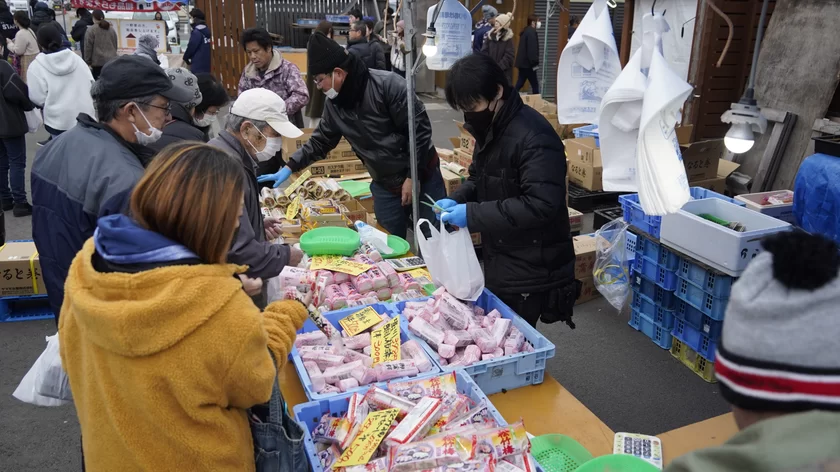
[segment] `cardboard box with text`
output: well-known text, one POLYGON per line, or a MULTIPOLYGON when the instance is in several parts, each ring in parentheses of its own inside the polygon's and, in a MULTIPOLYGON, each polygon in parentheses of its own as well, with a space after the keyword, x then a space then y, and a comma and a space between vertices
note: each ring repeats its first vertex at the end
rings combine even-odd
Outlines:
POLYGON ((40 295, 46 294, 46 287, 44 286, 39 258, 34 242, 8 242, 0 248, 0 297, 17 296, 40 295))
POLYGON ((593 269, 595 264, 596 254, 596 239, 593 234, 588 234, 573 237, 573 241, 576 259, 575 264, 575 279, 582 280, 593 275, 593 269))

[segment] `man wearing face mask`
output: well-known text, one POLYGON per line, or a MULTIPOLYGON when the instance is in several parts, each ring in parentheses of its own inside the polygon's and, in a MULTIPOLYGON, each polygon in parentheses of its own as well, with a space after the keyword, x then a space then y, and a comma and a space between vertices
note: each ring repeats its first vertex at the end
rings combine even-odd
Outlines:
POLYGON ((40 149, 36 155, 31 173, 31 185, 33 206, 32 233, 40 258, 44 282, 57 322, 63 300, 63 287, 72 259, 93 234, 100 211, 111 199, 121 195, 136 184, 155 152, 147 146, 161 138, 161 128, 169 116, 170 101, 181 102, 190 100, 189 92, 175 88, 166 73, 151 61, 135 56, 120 56, 104 66, 91 91, 99 121, 86 114, 79 114, 76 125, 53 140, 51 144, 40 149))
MULTIPOLYGON (((307 48, 309 71, 318 89, 324 92, 328 98, 321 121, 308 142, 292 155, 283 169, 276 173, 260 176, 259 182, 274 182, 275 187, 289 178, 292 172, 301 170, 314 162, 325 158, 328 153, 337 146, 343 135, 364 164, 372 177, 371 190, 374 200, 374 210, 380 225, 394 235, 405 237, 410 223, 412 188, 410 173, 406 83, 403 78, 390 72, 369 69, 354 54, 349 54, 334 41, 322 35, 312 35, 307 48)), ((439 167, 439 158, 432 142, 432 129, 424 105, 415 95, 416 145, 420 194, 427 194, 435 199, 444 198, 445 190, 439 167)), ((425 205, 420 208, 421 217, 433 220, 434 213, 425 205)))
POLYGON ((539 65, 539 41, 537 30, 541 28, 541 23, 538 16, 532 15, 528 17, 528 24, 521 33, 515 65, 518 70, 518 78, 514 87, 517 92, 524 86, 526 80, 530 83, 532 94, 539 94, 540 90, 537 73, 537 69, 539 65))
MULTIPOLYGON (((271 217, 263 217, 259 205, 259 187, 256 174, 259 163, 272 158, 281 148, 281 137, 296 138, 302 135, 302 131, 289 121, 285 103, 276 93, 266 89, 257 88, 242 92, 232 106, 226 122, 226 129, 208 143, 222 149, 241 160, 246 180, 244 200, 244 210, 240 218, 240 225, 228 258, 230 262, 248 266, 247 277, 266 279, 277 276, 286 265, 296 266, 302 258, 301 251, 286 245, 271 244, 270 240, 276 239, 280 234, 278 228, 280 221, 271 217)), ((265 290, 253 297, 255 304, 262 309, 268 304, 265 290)))
POLYGON ((563 320, 573 328, 571 317, 579 286, 574 277, 575 255, 571 237, 566 204, 566 164, 563 144, 549 122, 534 109, 525 105, 507 81, 497 63, 487 55, 470 55, 457 61, 448 73, 445 95, 451 107, 464 112, 465 127, 477 140, 467 181, 448 198, 436 202, 444 211, 441 221, 481 233, 484 246, 485 285, 534 327, 540 318, 545 324, 563 320))

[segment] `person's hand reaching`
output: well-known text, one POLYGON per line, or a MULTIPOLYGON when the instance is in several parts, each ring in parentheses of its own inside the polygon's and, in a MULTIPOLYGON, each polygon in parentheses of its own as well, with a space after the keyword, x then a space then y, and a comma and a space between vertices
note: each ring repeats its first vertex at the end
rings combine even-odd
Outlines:
MULTIPOLYGON (((452 199, 444 198, 436 202, 436 206, 441 208, 445 211, 448 211, 458 205, 458 203, 452 199)), ((439 209, 435 208, 436 217, 440 220, 441 218, 441 212, 439 209)))
POLYGON ((273 188, 276 188, 288 179, 292 175, 292 170, 288 166, 284 166, 283 168, 276 173, 272 174, 267 174, 259 176, 256 180, 260 183, 269 182, 274 182, 273 188))
POLYGON ((412 180, 408 177, 404 182, 402 186, 401 193, 401 200, 402 206, 407 206, 412 204, 412 180))
POLYGON ((238 275, 242 283, 243 289, 249 296, 255 296, 260 294, 262 290, 263 286, 263 282, 261 278, 251 278, 243 274, 238 275))
POLYGON ((299 249, 290 246, 290 257, 289 266, 297 267, 301 261, 303 256, 303 252, 299 249))

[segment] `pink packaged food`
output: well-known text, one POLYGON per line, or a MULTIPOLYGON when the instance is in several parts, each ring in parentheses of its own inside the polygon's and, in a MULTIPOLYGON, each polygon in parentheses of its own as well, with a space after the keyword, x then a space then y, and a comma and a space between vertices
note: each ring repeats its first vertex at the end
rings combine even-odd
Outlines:
POLYGON ((335 283, 335 278, 333 272, 326 270, 321 269, 316 272, 316 274, 317 278, 324 277, 327 283, 327 286, 336 284, 335 283))
POLYGON ((461 361, 465 365, 470 365, 481 360, 481 350, 475 345, 470 345, 465 348, 464 355, 461 361))
POLYGON ((365 367, 372 367, 373 360, 368 356, 360 352, 349 349, 344 349, 339 353, 344 355, 345 362, 361 361, 365 367))
POLYGON ((367 385, 373 383, 377 381, 376 372, 372 367, 367 367, 363 369, 356 369, 352 374, 354 378, 358 381, 359 385, 367 385))
POLYGON ((400 280, 398 275, 395 269, 386 261, 381 261, 383 262, 378 262, 376 266, 386 278, 388 282, 390 287, 400 285, 400 280))
POLYGON ((488 457, 467 461, 456 464, 441 466, 423 471, 424 472, 451 472, 455 471, 462 472, 499 472, 498 466, 496 467, 492 458, 488 457))
POLYGON ((524 352, 531 353, 536 351, 531 343, 526 341, 527 342, 524 342, 522 347, 521 352, 524 352))
POLYGON ((344 362, 344 356, 319 352, 313 352, 309 353, 304 353, 301 357, 305 360, 313 361, 317 363, 318 367, 323 371, 330 367, 334 367, 342 365, 344 362))
POLYGON ((387 277, 380 271, 376 265, 366 272, 372 277, 373 283, 373 289, 377 290, 390 287, 387 277))
POLYGON ((330 345, 307 345, 295 347, 301 356, 305 353, 322 352, 330 354, 335 354, 336 350, 334 346, 330 345))
POLYGON ((337 381, 337 385, 341 392, 347 392, 347 391, 360 386, 358 381, 354 378, 350 377, 351 378, 347 378, 337 381))
POLYGON ((346 467, 341 470, 344 472, 387 472, 390 464, 389 458, 385 457, 380 457, 372 460, 366 464, 346 467))
POLYGON ((341 452, 335 444, 334 444, 324 450, 317 453, 318 459, 321 466, 323 470, 332 470, 332 464, 340 458, 341 452))
POLYGON ((527 454, 530 450, 530 441, 525 430, 524 423, 520 420, 519 422, 504 426, 499 426, 478 432, 473 438, 474 440, 476 457, 488 454, 498 460, 506 457, 527 454))
POLYGON ((324 394, 334 394, 341 393, 341 390, 337 387, 332 385, 326 384, 324 388, 323 389, 319 391, 319 393, 324 394))
POLYGON ((296 347, 312 345, 326 345, 329 341, 327 337, 323 332, 319 331, 310 331, 312 332, 298 334, 295 340, 295 345, 296 347))
POLYGON ((520 352, 525 340, 524 334, 515 328, 511 328, 511 332, 508 338, 504 342, 504 347, 505 355, 509 355, 520 352))
POLYGON ((488 312, 487 317, 490 318, 493 323, 497 320, 501 318, 502 318, 501 314, 498 310, 494 309, 489 313, 488 312))
POLYGON ((409 376, 416 376, 419 372, 413 360, 401 360, 399 361, 390 361, 377 364, 374 367, 377 377, 377 381, 381 382, 391 380, 397 378, 409 376))
POLYGON ((306 361, 303 363, 307 372, 310 376, 314 374, 321 374, 322 372, 320 368, 318 366, 314 361, 306 361))
POLYGON ((389 445, 402 444, 414 441, 425 436, 428 431, 436 422, 442 413, 442 400, 430 397, 422 397, 415 406, 398 425, 396 429, 386 437, 386 441, 389 445))
POLYGON ((343 295, 349 299, 356 299, 361 298, 361 295, 350 282, 343 282, 338 285, 343 295))
POLYGON ((447 432, 467 426, 474 426, 480 428, 492 428, 498 426, 496 421, 493 417, 491 410, 485 399, 473 409, 457 417, 450 420, 442 429, 447 432))
POLYGON ((443 344, 445 335, 444 332, 433 326, 428 322, 420 317, 417 317, 409 323, 409 328, 412 332, 430 345, 436 351, 440 344, 443 344))
POLYGON ((339 418, 330 417, 328 414, 324 414, 320 419, 318 423, 311 433, 313 441, 317 443, 329 443, 334 442, 334 430, 339 418))
POLYGON ((458 347, 465 347, 468 345, 473 343, 473 339, 470 333, 466 330, 450 330, 445 333, 444 343, 458 347))
MULTIPOLYGON (((501 471, 516 472, 522 471, 527 472, 536 472, 537 468, 536 464, 530 453, 524 453, 522 454, 510 455, 497 463, 502 465, 501 471), (504 464, 509 464, 517 469, 510 468, 506 468, 504 464)), ((500 470, 498 467, 496 471, 500 470)))
POLYGON ((364 264, 370 265, 374 265, 377 263, 372 258, 365 254, 356 254, 352 259, 357 262, 364 264))
POLYGON ((486 328, 470 328, 468 332, 471 336, 476 346, 480 349, 481 353, 493 353, 498 346, 490 331, 486 328))
POLYGON ((337 272, 334 273, 334 278, 335 284, 339 284, 346 283, 350 281, 350 275, 345 273, 337 272))
POLYGON ((440 466, 461 463, 469 459, 473 454, 472 441, 465 437, 460 437, 453 435, 441 435, 435 438, 412 442, 391 448, 389 452, 391 459, 391 472, 404 472, 433 469, 440 466))
POLYGON ((378 250, 374 248, 370 243, 365 243, 360 246, 358 252, 366 255, 376 262, 379 262, 383 260, 381 255, 378 250))
POLYGON ((404 288, 400 285, 394 285, 391 289, 392 296, 395 302, 397 302, 415 298, 419 297, 412 297, 406 298, 406 292, 404 288))
POLYGON ((407 398, 413 402, 418 400, 423 397, 444 398, 451 395, 457 395, 456 375, 455 371, 438 376, 429 378, 398 382, 392 382, 387 385, 390 392, 403 398, 407 398))
POLYGON ((439 309, 446 320, 455 330, 465 330, 469 325, 473 314, 472 310, 449 293, 444 293, 441 297, 439 303, 439 309))
POLYGON ((376 289, 376 294, 379 301, 386 301, 390 299, 392 294, 391 289, 388 287, 384 287, 377 290, 376 289))
POLYGON ((328 297, 324 299, 324 305, 329 311, 345 308, 348 306, 348 302, 346 298, 342 295, 337 297, 328 297))
POLYGON ((400 281, 400 285, 407 291, 410 290, 417 290, 417 291, 421 290, 421 286, 414 277, 407 273, 399 273, 398 276, 400 281))
POLYGON ((291 287, 295 288, 303 293, 307 293, 313 290, 316 279, 316 275, 309 271, 310 270, 289 266, 285 266, 279 275, 278 275, 281 288, 291 287))
POLYGON ((312 361, 305 361, 304 366, 309 376, 313 386, 313 388, 316 392, 320 392, 326 385, 326 381, 321 371, 316 362, 312 361))
POLYGON ((496 320, 491 330, 492 336, 497 347, 502 347, 505 339, 507 335, 511 324, 511 319, 501 318, 496 320))
POLYGON ((397 420, 401 420, 415 405, 415 403, 374 385, 369 389, 364 398, 373 411, 377 411, 392 408, 396 408, 400 411, 397 416, 397 420))
POLYGON ((365 332, 358 335, 344 338, 344 347, 351 349, 360 350, 367 346, 371 345, 371 337, 369 332, 365 332))
POLYGON ((322 372, 328 384, 329 383, 335 385, 341 380, 351 378, 353 370, 365 367, 361 361, 354 361, 347 364, 327 368, 322 372))
POLYGON ((479 317, 484 317, 485 315, 485 310, 482 308, 476 305, 475 304, 472 308, 475 315, 479 317))
POLYGON ((442 287, 437 288, 432 294, 435 299, 439 299, 447 292, 445 288, 445 287, 440 286, 442 287))
POLYGON ((496 358, 498 357, 491 353, 483 353, 481 357, 481 360, 484 361, 491 360, 496 358))
POLYGON ((493 327, 494 321, 492 318, 485 316, 481 321, 481 326, 482 328, 486 328, 488 329, 493 327))
POLYGON ((437 353, 443 358, 447 359, 451 359, 455 354, 456 349, 455 346, 447 344, 441 344, 438 348, 437 353))
POLYGON ((355 289, 360 293, 365 293, 369 292, 373 290, 373 281, 371 277, 368 273, 362 273, 357 276, 351 276, 351 281, 355 289))

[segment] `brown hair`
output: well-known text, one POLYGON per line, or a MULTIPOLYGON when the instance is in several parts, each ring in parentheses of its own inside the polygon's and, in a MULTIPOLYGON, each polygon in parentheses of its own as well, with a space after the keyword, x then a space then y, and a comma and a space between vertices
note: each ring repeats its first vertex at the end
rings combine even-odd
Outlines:
POLYGON ((224 151, 204 143, 192 142, 182 142, 167 146, 153 160, 132 193, 130 205, 131 214, 141 226, 182 244, 195 253, 205 262, 213 264, 224 263, 232 242, 243 200, 244 175, 240 163, 224 151))
POLYGON ((529 15, 527 19, 529 26, 531 23, 535 23, 539 21, 540 19, 540 17, 535 15, 529 15))
POLYGON ((104 11, 97 9, 92 12, 93 19, 97 21, 100 28, 107 30, 110 28, 110 23, 104 20, 104 11))
POLYGON ((332 39, 333 33, 333 25, 330 21, 322 20, 318 25, 315 30, 315 31, 320 33, 332 39))

